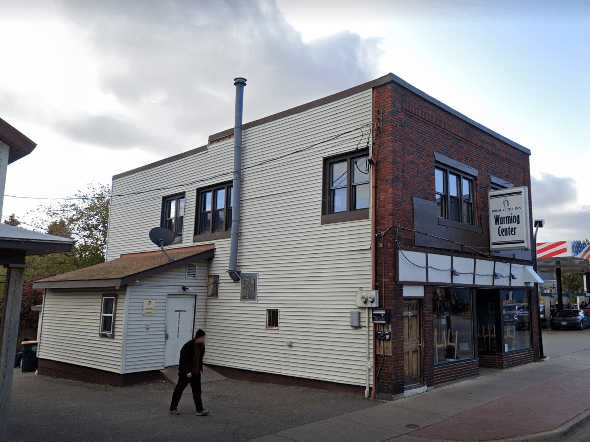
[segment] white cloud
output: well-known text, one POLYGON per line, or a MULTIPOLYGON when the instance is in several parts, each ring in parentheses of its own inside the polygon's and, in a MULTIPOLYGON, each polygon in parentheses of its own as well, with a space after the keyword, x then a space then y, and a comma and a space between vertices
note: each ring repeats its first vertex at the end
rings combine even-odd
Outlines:
POLYGON ((534 218, 546 219, 546 227, 539 232, 539 238, 547 241, 570 240, 590 238, 590 206, 578 205, 578 189, 574 179, 567 177, 560 177, 549 174, 542 174, 540 178, 532 177, 532 193, 534 218))

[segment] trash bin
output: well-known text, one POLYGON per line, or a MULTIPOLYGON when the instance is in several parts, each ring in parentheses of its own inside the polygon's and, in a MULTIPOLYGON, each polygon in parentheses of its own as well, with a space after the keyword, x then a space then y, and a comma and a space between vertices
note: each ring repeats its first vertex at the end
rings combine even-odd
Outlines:
POLYGON ((38 363, 37 358, 36 352, 37 348, 37 341, 23 341, 22 344, 23 348, 22 353, 21 368, 22 372, 33 372, 37 370, 38 363))
POLYGON ((14 368, 20 368, 21 364, 22 356, 22 352, 17 352, 15 355, 15 359, 14 368))

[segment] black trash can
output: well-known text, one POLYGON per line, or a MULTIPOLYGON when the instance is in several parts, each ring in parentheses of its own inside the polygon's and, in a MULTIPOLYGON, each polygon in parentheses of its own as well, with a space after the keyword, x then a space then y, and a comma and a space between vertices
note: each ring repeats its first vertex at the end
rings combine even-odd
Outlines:
POLYGON ((15 361, 14 368, 20 368, 21 364, 22 356, 22 352, 17 352, 15 355, 15 361))
POLYGON ((36 352, 37 346, 37 341, 22 341, 23 348, 22 353, 21 368, 22 372, 33 372, 37 370, 38 364, 36 352))

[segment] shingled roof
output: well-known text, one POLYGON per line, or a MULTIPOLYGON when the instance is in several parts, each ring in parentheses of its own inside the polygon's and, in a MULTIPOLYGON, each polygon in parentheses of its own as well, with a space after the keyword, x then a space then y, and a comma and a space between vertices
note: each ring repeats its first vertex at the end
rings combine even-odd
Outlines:
POLYGON ((156 251, 128 254, 122 256, 114 260, 66 273, 43 279, 35 282, 34 288, 119 288, 139 278, 197 260, 205 260, 213 257, 215 246, 211 244, 165 250, 170 259, 161 251, 156 251))

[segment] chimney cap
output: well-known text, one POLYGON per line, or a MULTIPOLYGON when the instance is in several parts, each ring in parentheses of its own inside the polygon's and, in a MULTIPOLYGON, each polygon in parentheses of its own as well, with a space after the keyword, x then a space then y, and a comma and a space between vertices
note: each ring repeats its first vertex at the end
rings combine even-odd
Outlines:
POLYGON ((234 85, 240 85, 245 86, 247 81, 246 78, 242 77, 238 77, 234 78, 234 85))

